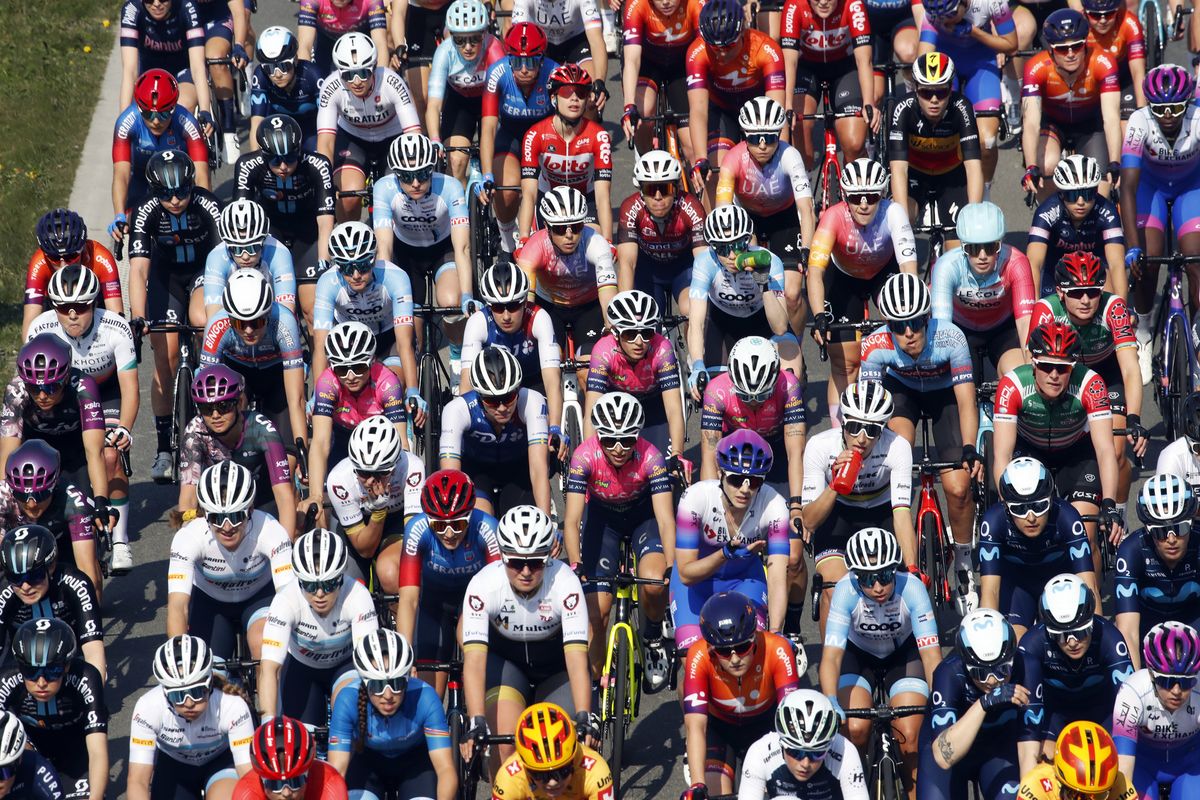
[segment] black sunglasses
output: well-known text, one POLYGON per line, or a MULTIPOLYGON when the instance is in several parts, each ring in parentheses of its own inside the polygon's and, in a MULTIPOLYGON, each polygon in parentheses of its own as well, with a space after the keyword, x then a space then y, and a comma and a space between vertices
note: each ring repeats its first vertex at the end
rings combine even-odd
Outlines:
POLYGON ((894 334, 903 334, 910 330, 914 333, 918 333, 926 329, 930 316, 926 315, 912 319, 899 321, 889 321, 887 324, 889 331, 894 334))

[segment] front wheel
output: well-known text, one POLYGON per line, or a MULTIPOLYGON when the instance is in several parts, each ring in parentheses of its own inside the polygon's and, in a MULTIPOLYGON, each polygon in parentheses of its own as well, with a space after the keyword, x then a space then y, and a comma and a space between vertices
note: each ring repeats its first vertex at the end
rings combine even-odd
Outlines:
MULTIPOLYGON (((421 362, 419 380, 421 396, 427 404, 425 424, 414 438, 418 448, 417 456, 424 460, 427 475, 438 469, 438 444, 440 436, 440 415, 442 408, 443 393, 439 377, 436 359, 432 357, 422 357, 421 362)), ((427 330, 425 335, 432 335, 432 331, 427 330)))
POLYGON ((629 651, 629 641, 623 630, 617 630, 614 636, 614 649, 612 663, 612 670, 609 674, 609 693, 610 701, 603 710, 611 716, 604 727, 609 739, 608 759, 613 781, 613 797, 621 798, 621 771, 623 763, 623 750, 628 727, 631 722, 628 708, 629 704, 631 655, 629 651))
POLYGON ((1146 51, 1150 61, 1150 68, 1163 64, 1165 43, 1160 8, 1157 0, 1147 0, 1139 7, 1139 16, 1144 32, 1146 51))
POLYGON ((1174 315, 1169 318, 1165 352, 1166 360, 1164 367, 1167 380, 1159 389, 1164 395, 1162 414, 1167 434, 1168 441, 1173 441, 1182 431, 1181 413, 1183 400, 1191 390, 1191 377, 1183 322, 1180 316, 1174 315))
POLYGON ((934 605, 939 611, 950 602, 950 595, 944 536, 938 525, 936 516, 928 511, 921 515, 918 521, 918 545, 922 571, 928 576, 932 584, 934 605))
POLYGON ((182 363, 180 367, 176 372, 174 390, 174 400, 171 443, 174 480, 178 483, 180 471, 181 446, 185 429, 195 415, 195 409, 191 395, 192 371, 190 367, 182 363))

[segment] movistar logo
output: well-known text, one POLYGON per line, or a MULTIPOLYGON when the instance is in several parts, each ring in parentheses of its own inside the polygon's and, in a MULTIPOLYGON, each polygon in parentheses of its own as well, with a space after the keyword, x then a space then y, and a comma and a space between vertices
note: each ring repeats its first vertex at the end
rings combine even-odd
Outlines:
POLYGON ((1091 552, 1090 545, 1085 541, 1078 546, 1069 548, 1070 558, 1075 559, 1090 556, 1091 552))
POLYGON ((1126 587, 1119 584, 1115 586, 1117 598, 1126 598, 1138 595, 1138 588, 1135 582, 1126 587))

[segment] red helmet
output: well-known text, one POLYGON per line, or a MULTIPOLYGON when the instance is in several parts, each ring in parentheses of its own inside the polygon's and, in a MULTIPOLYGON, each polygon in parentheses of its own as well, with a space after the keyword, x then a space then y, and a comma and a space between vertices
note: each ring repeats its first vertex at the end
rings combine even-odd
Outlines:
POLYGON ((444 469, 433 473, 426 480, 421 495, 422 510, 431 518, 440 520, 460 518, 469 515, 475 507, 475 491, 473 483, 467 474, 457 469, 444 469))
POLYGON ((1104 262, 1091 252, 1082 251, 1067 253, 1058 263, 1055 270, 1056 285, 1062 288, 1083 287, 1103 287, 1106 277, 1106 267, 1104 262))
POLYGON ((251 750, 254 769, 261 778, 268 780, 287 780, 307 773, 315 754, 315 744, 308 730, 300 721, 284 716, 278 716, 258 727, 253 736, 251 750))
POLYGON ((159 112, 173 110, 177 103, 179 96, 179 88, 176 79, 164 69, 154 68, 147 71, 138 77, 134 87, 134 98, 139 109, 143 112, 159 112))
POLYGON ((537 57, 545 55, 548 43, 546 35, 537 24, 529 22, 523 22, 513 25, 505 36, 504 41, 508 54, 512 56, 525 57, 537 57))
POLYGON ((1072 362, 1077 362, 1081 357, 1082 346, 1074 328, 1069 324, 1053 321, 1049 321, 1040 325, 1029 334, 1028 349, 1033 358, 1072 362))
POLYGON ((592 78, 589 73, 576 63, 568 63, 559 66, 553 70, 548 79, 548 88, 551 94, 556 93, 559 88, 566 86, 578 86, 586 88, 592 86, 592 78))

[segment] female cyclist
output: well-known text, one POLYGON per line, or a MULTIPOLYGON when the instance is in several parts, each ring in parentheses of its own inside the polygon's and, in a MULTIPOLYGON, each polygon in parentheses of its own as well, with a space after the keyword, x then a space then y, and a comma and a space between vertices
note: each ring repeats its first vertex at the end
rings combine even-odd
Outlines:
POLYGON ((135 84, 140 75, 156 67, 173 75, 178 82, 180 101, 186 110, 200 109, 202 121, 210 123, 213 109, 205 62, 205 35, 197 5, 191 0, 167 0, 155 3, 143 3, 136 0, 125 0, 121 9, 121 84, 119 96, 119 108, 127 108, 133 101, 135 84))
MULTIPOLYGON (((626 102, 621 122, 627 140, 636 140, 638 151, 643 154, 652 149, 653 126, 640 120, 657 113, 659 92, 666 92, 667 108, 678 117, 678 125, 682 127, 688 124, 686 84, 686 56, 688 47, 698 34, 700 3, 695 0, 633 0, 624 5, 622 26, 623 36, 621 85, 626 102)), ((693 164, 692 142, 688 135, 678 136, 683 163, 693 164)))
POLYGON ((258 63, 250 77, 251 119, 248 139, 252 151, 265 149, 263 136, 260 129, 271 115, 287 115, 296 123, 298 131, 296 150, 315 154, 317 138, 317 115, 319 86, 328 74, 309 60, 299 58, 299 41, 290 29, 282 26, 272 26, 261 32, 256 43, 256 56, 258 63))
POLYGON ((45 292, 49 279, 55 272, 72 263, 78 263, 96 273, 103 287, 103 308, 115 313, 124 315, 120 273, 111 251, 97 240, 88 238, 88 230, 84 221, 77 212, 62 207, 47 211, 39 220, 35 232, 38 248, 31 257, 26 271, 23 317, 21 334, 24 338, 31 321, 45 310, 45 292))
POLYGON ((301 0, 297 17, 297 50, 299 59, 314 62, 323 78, 334 70, 333 44, 344 34, 353 31, 368 35, 379 52, 388 52, 386 8, 383 0, 301 0))
POLYGON ((1146 73, 1146 50, 1143 29, 1139 17, 1118 0, 1085 0, 1082 5, 1089 24, 1088 43, 1105 51, 1118 63, 1118 78, 1121 94, 1122 135, 1125 131, 1125 122, 1135 110, 1147 105, 1143 84, 1146 73))
POLYGON ((300 721, 280 715, 262 724, 255 730, 251 744, 251 758, 253 770, 240 778, 234 790, 232 800, 348 800, 348 791, 345 781, 338 771, 328 763, 315 758, 317 746, 314 737, 300 721))
POLYGON ((570 798, 574 800, 608 800, 612 795, 612 775, 609 767, 601 754, 582 741, 584 732, 571 722, 563 708, 553 703, 539 702, 526 709, 516 724, 516 752, 508 758, 497 772, 492 791, 493 796, 513 800, 537 800, 547 798, 570 798))
POLYGON ((0 798, 11 798, 15 800, 61 800, 64 796, 63 785, 55 767, 42 755, 35 750, 28 749, 28 739, 21 719, 11 711, 2 711, 0 715, 0 773, 8 776, 0 779, 0 798))

